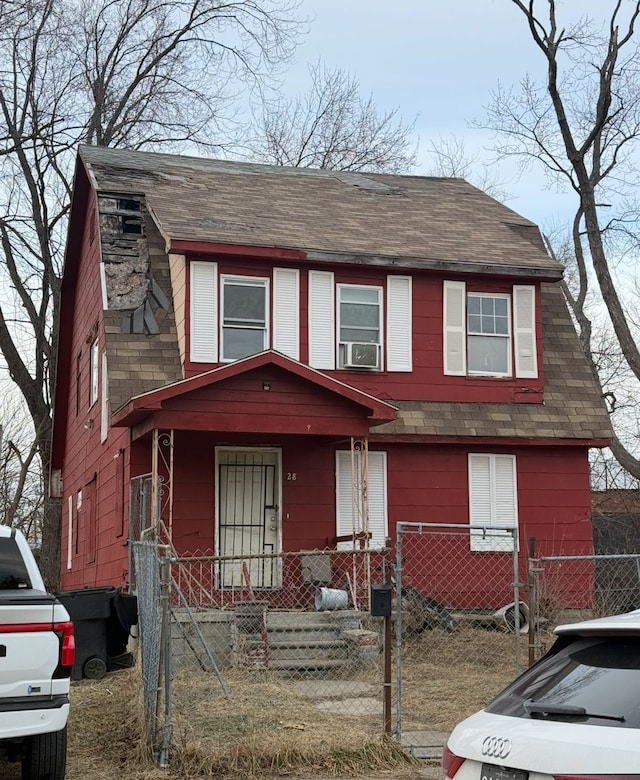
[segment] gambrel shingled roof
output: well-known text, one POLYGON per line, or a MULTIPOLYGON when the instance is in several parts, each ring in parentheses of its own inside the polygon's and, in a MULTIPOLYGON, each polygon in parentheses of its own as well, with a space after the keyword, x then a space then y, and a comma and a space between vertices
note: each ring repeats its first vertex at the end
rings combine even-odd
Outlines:
POLYGON ((419 402, 397 402, 399 409, 397 420, 374 429, 373 433, 387 435, 410 434, 415 436, 444 437, 451 436, 542 439, 607 440, 612 436, 609 418, 590 368, 584 356, 568 313, 562 292, 558 285, 542 284, 544 372, 545 383, 544 404, 524 404, 419 402))
MULTIPOLYGON (((532 277, 556 281, 563 269, 545 253, 538 227, 460 179, 448 179, 290 169, 151 153, 83 147, 79 155, 92 185, 100 195, 140 196, 151 272, 164 290, 171 291, 168 252, 173 242, 201 242, 295 250, 312 261, 379 263, 392 266, 532 277)), ((390 401, 399 408, 397 420, 372 428, 372 434, 391 438, 405 436, 432 438, 475 437, 550 440, 603 444, 612 436, 608 416, 589 366, 583 354, 558 284, 542 284, 545 403, 503 404, 390 401)), ((173 312, 157 311, 159 333, 152 336, 121 332, 122 311, 105 311, 111 408, 114 412, 134 397, 183 379, 173 312)))
POLYGON ((369 262, 394 260, 397 266, 471 270, 482 273, 524 273, 558 279, 561 275, 561 266, 546 253, 537 226, 461 179, 352 173, 269 166, 172 155, 81 146, 80 155, 99 193, 143 193, 151 214, 167 242, 200 241, 294 249, 305 253, 309 259, 352 260, 365 255, 369 262))

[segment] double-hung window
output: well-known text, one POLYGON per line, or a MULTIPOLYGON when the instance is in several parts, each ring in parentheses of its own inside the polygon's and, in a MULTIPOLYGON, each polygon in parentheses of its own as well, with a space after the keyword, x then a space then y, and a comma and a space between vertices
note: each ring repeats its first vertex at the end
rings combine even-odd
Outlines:
POLYGON ((92 407, 98 399, 99 373, 99 357, 98 342, 97 339, 90 345, 90 389, 89 406, 92 407))
POLYGON ((221 361, 234 361, 264 351, 268 346, 268 280, 259 278, 222 276, 221 361))
POLYGON ((190 261, 190 360, 195 363, 208 363, 229 362, 247 357, 271 348, 298 361, 300 356, 299 310, 300 306, 300 275, 298 269, 274 268, 271 277, 245 276, 237 274, 219 274, 217 263, 202 261, 190 261))
POLYGON ((320 370, 351 369, 366 369, 371 371, 412 372, 412 277, 402 275, 389 275, 378 285, 336 283, 334 273, 329 271, 310 270, 308 274, 308 313, 309 365, 320 370))
POLYGON ((467 347, 468 373, 496 376, 511 376, 511 357, 510 296, 469 293, 467 297, 467 347))
POLYGON ((469 291, 465 282, 445 281, 443 299, 443 321, 444 371, 445 375, 460 376, 513 377, 534 379, 538 377, 536 337, 536 291, 534 285, 514 285, 509 292, 493 293, 469 291))
POLYGON ((367 368, 381 368, 382 320, 382 289, 374 286, 338 285, 338 330, 339 340, 338 363, 340 368, 360 367, 367 368))

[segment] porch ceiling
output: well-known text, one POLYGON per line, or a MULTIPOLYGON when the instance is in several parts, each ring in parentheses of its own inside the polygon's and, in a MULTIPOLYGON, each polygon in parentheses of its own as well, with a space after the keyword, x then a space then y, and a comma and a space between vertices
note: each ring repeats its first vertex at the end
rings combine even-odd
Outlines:
POLYGON ((267 351, 135 397, 111 417, 113 426, 136 428, 137 436, 153 428, 167 428, 205 431, 357 436, 368 435, 370 426, 396 420, 397 411, 394 406, 274 351, 267 351))

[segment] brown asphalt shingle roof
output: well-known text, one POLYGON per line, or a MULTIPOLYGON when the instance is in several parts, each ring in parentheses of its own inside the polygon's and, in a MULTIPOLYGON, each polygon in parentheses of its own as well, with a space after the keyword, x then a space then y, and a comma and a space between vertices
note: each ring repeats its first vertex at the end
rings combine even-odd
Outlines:
POLYGON ((544 251, 538 227, 461 179, 350 173, 279 167, 95 147, 81 147, 80 154, 99 192, 142 193, 165 239, 283 247, 306 251, 312 259, 330 256, 361 256, 400 259, 403 264, 428 267, 470 266, 478 272, 530 273, 559 279, 561 267, 544 251))
MULTIPOLYGON (((145 195, 146 208, 153 211, 154 221, 144 215, 153 275, 166 291, 170 289, 168 259, 157 224, 166 240, 190 240, 302 249, 330 257, 334 253, 409 260, 410 266, 441 262, 448 270, 460 262, 470 270, 559 276, 560 266, 544 252, 536 226, 461 180, 350 174, 279 168, 84 146, 80 153, 99 192, 145 195)), ((577 337, 559 286, 542 284, 544 350, 544 403, 489 404, 485 403, 398 402, 398 420, 372 429, 373 436, 493 437, 604 441, 612 435, 608 415, 577 337)), ((111 408, 115 411, 134 396, 182 379, 173 313, 157 312, 160 334, 153 336, 121 333, 122 312, 105 312, 111 408)))

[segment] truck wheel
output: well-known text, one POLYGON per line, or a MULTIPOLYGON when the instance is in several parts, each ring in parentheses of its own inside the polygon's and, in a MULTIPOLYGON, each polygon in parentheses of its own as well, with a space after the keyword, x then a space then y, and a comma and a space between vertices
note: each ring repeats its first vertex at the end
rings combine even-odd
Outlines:
POLYGON ((105 675, 107 671, 106 663, 100 657, 91 657, 83 664, 83 677, 90 679, 102 679, 105 675))
POLYGON ((31 736, 28 741, 25 755, 22 761, 22 780, 64 780, 66 765, 67 731, 66 727, 60 731, 31 736))

